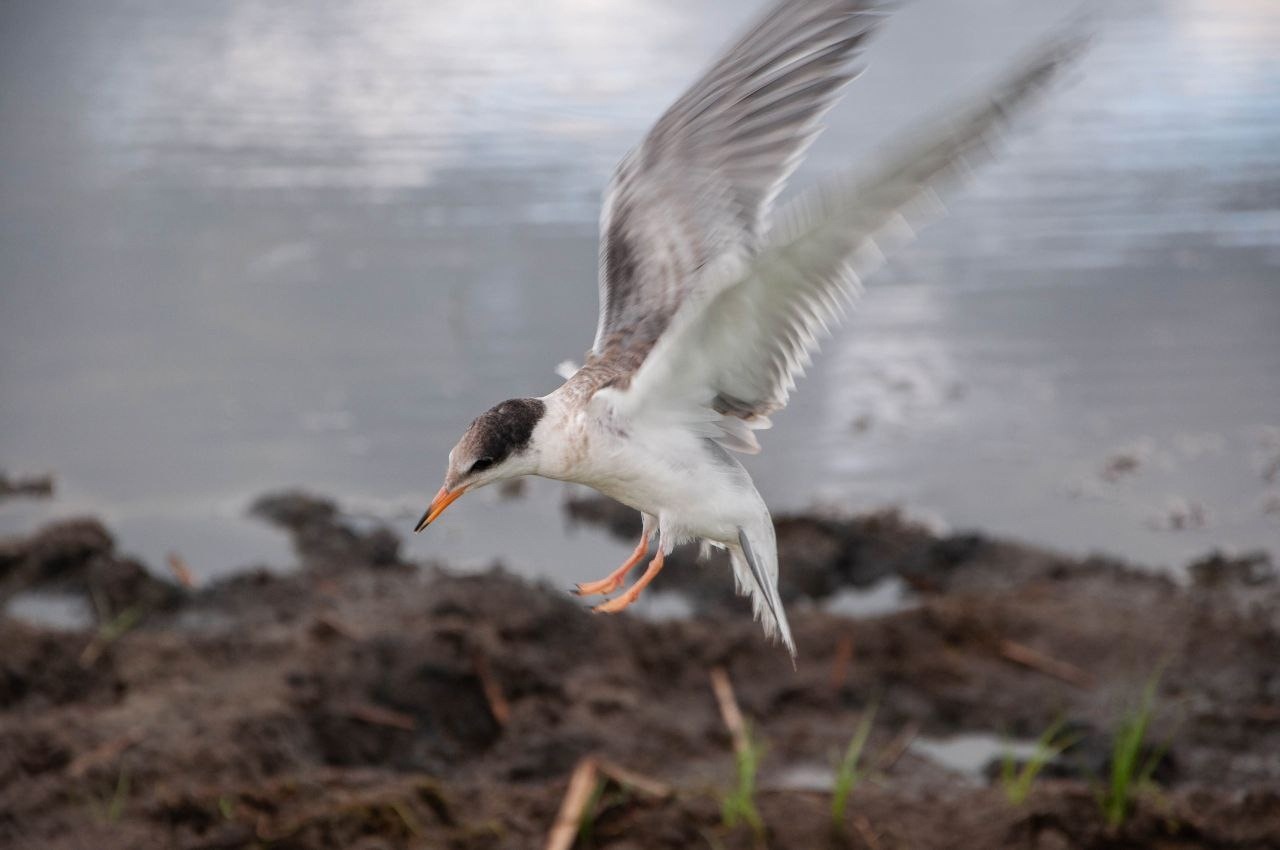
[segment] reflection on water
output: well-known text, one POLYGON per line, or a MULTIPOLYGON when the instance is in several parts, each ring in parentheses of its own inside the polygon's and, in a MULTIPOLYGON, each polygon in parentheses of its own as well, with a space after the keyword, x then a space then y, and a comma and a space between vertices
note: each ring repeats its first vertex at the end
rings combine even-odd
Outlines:
MULTIPOLYGON (((57 500, 0 508, 0 530, 21 530, 46 517, 99 512, 153 564, 173 548, 204 573, 287 556, 278 537, 242 518, 251 495, 284 485, 312 486, 407 527, 438 483, 448 448, 471 417, 497 399, 551 390, 555 362, 580 356, 594 332, 597 198, 613 164, 751 10, 716 2, 418 2, 47 3, 17 0, 0 12, 0 464, 59 474, 57 500)), ((1262 1, 1143 0, 1103 11, 1099 37, 1072 88, 1054 97, 931 230, 887 267, 749 465, 775 510, 826 502, 862 508, 897 502, 912 510, 1077 550, 1102 549, 1168 564, 1215 545, 1280 545, 1280 476, 1267 475, 1279 451, 1280 337, 1280 7, 1262 1), (1110 476, 1109 463, 1140 444, 1132 469, 1110 476)), ((1057 3, 922 0, 901 10, 794 183, 801 186, 868 158, 897 132, 982 84, 1054 26, 1057 3)), ((591 533, 566 538, 558 513, 561 485, 538 481, 521 501, 474 494, 411 550, 479 564, 497 557, 564 582, 593 577, 624 551, 591 533)))

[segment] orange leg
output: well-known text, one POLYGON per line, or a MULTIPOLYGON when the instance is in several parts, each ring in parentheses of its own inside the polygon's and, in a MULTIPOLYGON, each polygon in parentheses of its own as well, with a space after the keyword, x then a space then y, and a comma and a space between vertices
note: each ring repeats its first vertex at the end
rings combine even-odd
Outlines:
POLYGON ((644 574, 626 591, 619 596, 593 608, 595 613, 618 613, 633 604, 647 585, 652 581, 663 568, 664 554, 660 547, 655 556, 650 562, 644 574))
POLYGON ((643 533, 640 541, 633 553, 624 563, 604 579, 597 581, 577 584, 575 592, 579 595, 601 595, 611 593, 620 587, 627 574, 639 564, 648 553, 649 537, 648 533, 643 533))

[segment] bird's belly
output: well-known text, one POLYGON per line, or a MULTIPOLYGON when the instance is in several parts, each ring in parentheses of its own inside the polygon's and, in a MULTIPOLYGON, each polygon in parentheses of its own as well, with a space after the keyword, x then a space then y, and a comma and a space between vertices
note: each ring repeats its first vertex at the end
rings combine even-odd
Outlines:
POLYGON ((704 538, 720 542, 736 542, 738 530, 754 507, 755 492, 748 479, 746 490, 730 476, 710 463, 673 465, 669 460, 653 458, 651 462, 635 464, 590 483, 600 492, 630 507, 659 518, 668 529, 679 537, 704 538))

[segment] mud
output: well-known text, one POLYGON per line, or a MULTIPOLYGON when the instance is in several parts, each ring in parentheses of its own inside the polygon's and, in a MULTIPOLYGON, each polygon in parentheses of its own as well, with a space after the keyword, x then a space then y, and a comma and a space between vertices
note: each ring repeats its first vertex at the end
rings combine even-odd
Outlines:
POLYGON ((0 539, 0 602, 4 602, 17 592, 33 588, 63 590, 83 594, 94 603, 102 620, 135 607, 138 611, 171 607, 180 595, 176 587, 155 577, 140 562, 117 553, 114 538, 97 519, 86 518, 51 524, 27 538, 0 539))
MULTIPOLYGON (((262 499, 254 510, 292 533, 301 568, 285 574, 260 570, 194 590, 157 577, 117 552, 108 531, 92 520, 58 524, 0 545, 0 576, 10 590, 43 587, 98 597, 96 626, 76 632, 0 618, 0 846, 52 848, 523 848, 543 846, 576 763, 593 756, 643 778, 609 782, 594 799, 578 848, 927 848, 1280 847, 1280 582, 1267 555, 1211 556, 1189 567, 1186 583, 1107 559, 1071 560, 1035 548, 973 534, 939 536, 894 514, 793 517, 777 523, 785 589, 800 655, 794 669, 784 652, 764 642, 724 571, 681 555, 656 580, 654 591, 686 594, 698 612, 691 619, 653 623, 633 616, 598 617, 561 591, 495 571, 473 576, 403 561, 394 531, 349 519, 332 502, 290 493, 262 499), (995 780, 950 771, 924 757, 912 741, 973 732, 1031 740, 1060 719, 1076 742, 1015 806, 995 780), (1149 750, 1159 766, 1124 824, 1109 827, 1096 800, 1121 714, 1158 673, 1149 750), (735 781, 732 743, 708 681, 715 668, 724 668, 763 752, 756 798, 764 831, 723 824, 720 801, 735 781), (830 772, 871 704, 878 705, 866 754, 872 775, 856 786, 840 829, 830 824, 830 772), (823 610, 831 595, 895 576, 913 588, 913 605, 882 617, 851 619, 823 610)), ((607 504, 579 505, 576 514, 632 531, 607 504)))

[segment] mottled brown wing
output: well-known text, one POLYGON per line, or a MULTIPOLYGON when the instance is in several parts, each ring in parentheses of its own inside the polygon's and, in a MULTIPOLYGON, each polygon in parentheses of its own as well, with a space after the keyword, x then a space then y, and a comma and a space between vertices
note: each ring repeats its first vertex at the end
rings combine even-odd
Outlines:
POLYGON ((593 351, 597 355, 644 352, 662 335, 676 309, 701 277, 699 272, 725 255, 748 256, 756 250, 773 200, 820 128, 819 120, 855 72, 850 66, 883 16, 881 4, 867 0, 784 0, 765 14, 660 118, 639 147, 620 163, 606 195, 601 221, 599 322, 593 351))

